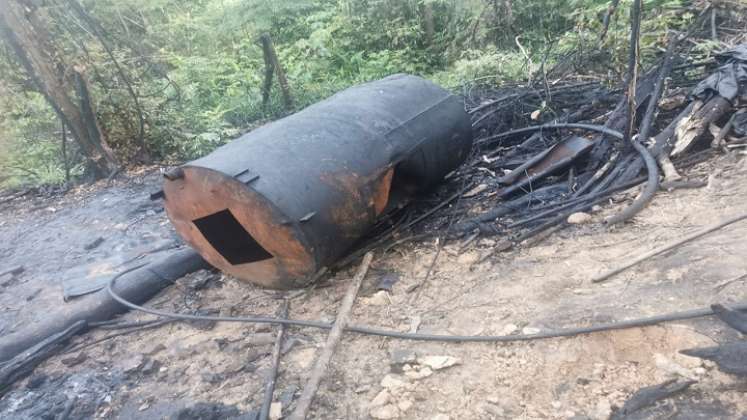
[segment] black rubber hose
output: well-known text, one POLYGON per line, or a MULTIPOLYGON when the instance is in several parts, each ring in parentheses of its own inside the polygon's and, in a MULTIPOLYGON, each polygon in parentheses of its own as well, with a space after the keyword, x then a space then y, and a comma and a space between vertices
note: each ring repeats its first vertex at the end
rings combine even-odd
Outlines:
POLYGON ((633 217, 643 209, 653 198, 659 187, 659 170, 656 162, 654 158, 645 146, 636 141, 632 141, 632 145, 641 156, 645 164, 647 172, 647 181, 642 192, 634 201, 631 205, 612 217, 608 218, 605 222, 609 224, 615 224, 627 221, 633 217))
MULTIPOLYGON (((533 334, 526 334, 495 336, 491 335, 473 335, 467 336, 412 333, 404 333, 396 331, 363 326, 349 325, 345 330, 349 332, 400 339, 427 341, 450 342, 514 342, 575 336, 590 333, 640 327, 649 326, 665 322, 677 321, 713 315, 713 310, 709 307, 671 313, 667 314, 599 324, 587 327, 567 328, 533 334)), ((249 323, 279 324, 289 326, 309 327, 328 330, 332 327, 331 323, 318 321, 283 319, 271 317, 238 317, 193 315, 173 313, 145 307, 129 302, 115 293, 113 288, 119 275, 112 278, 107 285, 106 290, 114 300, 131 309, 167 318, 190 321, 240 322, 249 323)), ((733 304, 732 309, 743 311, 747 310, 747 303, 733 304)))

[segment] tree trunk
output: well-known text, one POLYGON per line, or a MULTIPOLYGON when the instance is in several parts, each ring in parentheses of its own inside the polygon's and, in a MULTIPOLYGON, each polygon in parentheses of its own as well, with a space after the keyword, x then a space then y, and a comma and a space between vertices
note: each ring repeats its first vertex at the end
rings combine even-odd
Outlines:
POLYGON ((262 100, 263 108, 267 108, 270 98, 274 69, 273 63, 271 59, 270 42, 269 35, 263 35, 261 38, 265 68, 265 77, 262 92, 263 98, 262 100))
POLYGON ((85 81, 79 72, 65 65, 62 61, 59 53, 55 51, 49 42, 48 34, 42 22, 37 18, 34 6, 22 0, 0 0, 0 26, 5 40, 15 53, 18 59, 39 92, 43 94, 47 101, 70 131, 79 145, 82 152, 90 162, 90 168, 96 178, 105 177, 117 168, 117 160, 105 141, 97 122, 85 81), (76 91, 85 95, 78 98, 72 93, 76 91))
POLYGON ((433 8, 433 4, 427 0, 423 5, 423 23, 425 35, 425 43, 428 47, 432 46, 434 38, 435 32, 434 13, 433 8))
MULTIPOLYGON (((269 34, 262 34, 260 37, 265 58, 265 63, 271 63, 277 77, 282 94, 285 106, 287 110, 291 110, 293 107, 293 100, 290 92, 290 88, 283 68, 279 61, 269 34)), ((271 85, 271 78, 266 78, 266 86, 267 86, 268 80, 271 85)), ((265 86, 265 92, 268 92, 267 88, 265 86)))
POLYGON ((69 5, 83 21, 87 24, 110 58, 133 101, 134 106, 138 116, 139 128, 138 136, 136 140, 138 149, 137 158, 141 163, 151 163, 150 153, 144 139, 145 133, 145 120, 138 96, 129 78, 126 73, 120 65, 112 50, 109 46, 105 38, 105 31, 98 21, 89 14, 77 0, 68 0, 69 5))

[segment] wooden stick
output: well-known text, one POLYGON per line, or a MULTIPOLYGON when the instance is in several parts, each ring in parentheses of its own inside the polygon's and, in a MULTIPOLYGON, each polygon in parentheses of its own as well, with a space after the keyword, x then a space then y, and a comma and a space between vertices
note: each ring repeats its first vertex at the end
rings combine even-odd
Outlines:
POLYGON ((321 381, 327 370, 331 359, 337 346, 341 339, 343 331, 348 322, 349 314, 353 304, 373 257, 372 252, 368 252, 364 257, 360 266, 342 301, 336 320, 328 336, 325 346, 315 364, 309 379, 306 384, 298 401, 296 408, 288 418, 290 420, 302 420, 306 419, 311 405, 321 381))
POLYGON ((641 18, 642 0, 633 0, 630 15, 631 28, 628 67, 627 80, 627 121, 624 133, 624 139, 630 141, 633 134, 633 130, 636 119, 636 111, 637 107, 636 94, 636 90, 638 86, 639 70, 638 63, 640 55, 640 28, 641 18))
POLYGON ((668 244, 660 248, 655 249, 635 258, 619 267, 603 273, 592 278, 592 283, 600 283, 617 274, 650 258, 675 248, 686 243, 694 240, 705 235, 742 220, 747 219, 747 213, 743 213, 707 227, 668 244))
MULTIPOLYGON (((282 346, 285 330, 285 325, 280 324, 272 354, 272 366, 265 385, 265 391, 259 417, 259 420, 266 420, 269 418, 269 414, 278 373, 282 346)), ((284 300, 279 311, 279 318, 284 319, 288 318, 289 306, 289 300, 284 300)))
POLYGON ((712 141, 711 147, 715 149, 720 149, 723 145, 723 141, 728 133, 732 130, 735 118, 740 114, 747 112, 747 109, 741 108, 734 113, 730 118, 726 124, 722 127, 712 141))

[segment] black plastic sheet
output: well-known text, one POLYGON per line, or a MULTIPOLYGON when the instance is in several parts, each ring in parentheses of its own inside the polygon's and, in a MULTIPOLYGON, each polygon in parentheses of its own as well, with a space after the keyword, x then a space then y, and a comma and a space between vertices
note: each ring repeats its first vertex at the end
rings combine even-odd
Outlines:
POLYGON ((741 137, 743 136, 747 136, 747 113, 743 113, 739 114, 735 114, 732 122, 733 126, 733 130, 735 134, 741 137))
POLYGON ((717 94, 730 101, 747 93, 747 44, 741 44, 731 49, 716 55, 717 62, 721 64, 719 68, 707 78, 699 83, 692 91, 692 96, 701 99, 708 99, 714 95, 717 94))

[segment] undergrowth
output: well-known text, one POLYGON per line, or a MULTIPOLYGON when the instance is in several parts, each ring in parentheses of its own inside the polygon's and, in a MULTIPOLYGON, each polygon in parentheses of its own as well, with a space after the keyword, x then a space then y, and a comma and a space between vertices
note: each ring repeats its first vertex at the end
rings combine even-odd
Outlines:
MULTIPOLYGON (((147 0, 83 2, 92 15, 108 29, 109 41, 138 93, 146 124, 145 140, 152 155, 160 162, 175 163, 201 156, 247 130, 311 104, 349 86, 400 72, 422 75, 456 91, 467 82, 491 85, 525 81, 558 65, 571 66, 574 73, 605 75, 613 81, 622 75, 628 46, 628 0, 621 1, 604 40, 598 39, 609 1, 591 0, 513 2, 493 0, 147 0), (267 107, 261 103, 265 64, 257 35, 267 32, 271 35, 294 97, 294 109, 285 109, 275 82, 267 107)), ((65 178, 60 123, 45 101, 32 88, 7 46, 0 56, 0 187, 63 182, 65 178)), ((92 85, 99 119, 107 139, 123 162, 131 160, 138 131, 136 110, 102 45, 79 27, 69 24, 70 17, 52 1, 47 16, 55 44, 69 62, 84 63, 92 85)), ((646 2, 641 42, 644 64, 653 61, 664 47, 667 29, 683 29, 695 18, 689 0, 660 0, 646 2)), ((67 144, 70 175, 75 179, 84 174, 84 165, 72 138, 67 144)), ((699 43, 705 55, 719 46, 699 43)))

